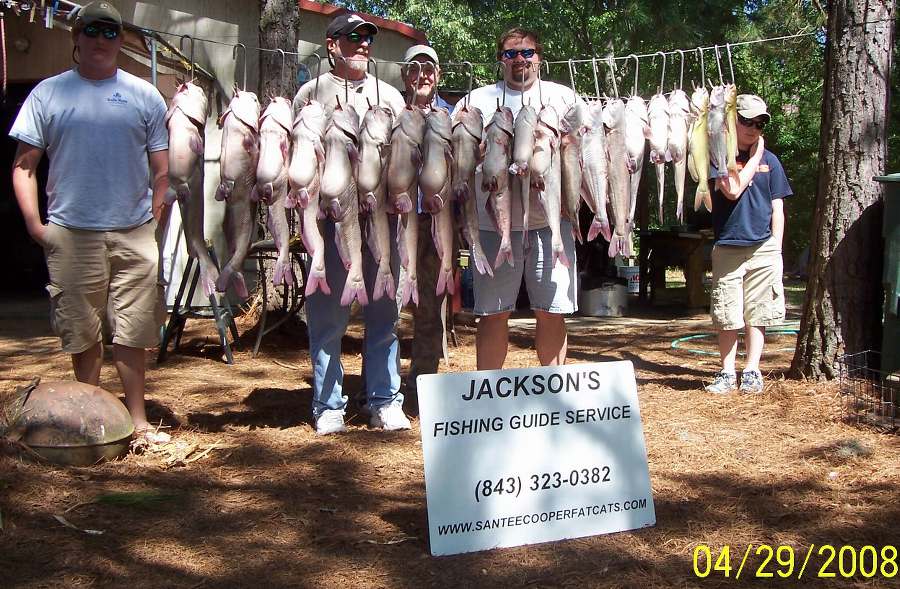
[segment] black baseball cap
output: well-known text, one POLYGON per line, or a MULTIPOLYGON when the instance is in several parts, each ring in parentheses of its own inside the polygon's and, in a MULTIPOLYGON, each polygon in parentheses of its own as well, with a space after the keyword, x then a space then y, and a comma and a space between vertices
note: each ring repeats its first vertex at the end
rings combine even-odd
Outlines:
POLYGON ((101 22, 122 26, 122 18, 117 9, 108 2, 104 0, 88 3, 80 9, 77 15, 77 21, 83 25, 88 25, 101 22))
POLYGON ((332 20, 326 30, 326 38, 333 39, 352 32, 363 26, 369 26, 372 30, 372 34, 378 34, 379 28, 373 23, 366 20, 358 14, 350 13, 345 13, 332 20))

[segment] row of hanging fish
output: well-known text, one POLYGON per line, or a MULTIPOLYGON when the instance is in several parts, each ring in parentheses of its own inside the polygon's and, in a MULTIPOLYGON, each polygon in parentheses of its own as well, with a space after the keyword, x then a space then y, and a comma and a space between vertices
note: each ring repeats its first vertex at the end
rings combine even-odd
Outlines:
POLYGON ((204 204, 203 185, 204 175, 205 125, 208 112, 208 101, 202 89, 190 81, 181 84, 172 100, 166 119, 169 135, 169 175, 171 190, 168 196, 169 203, 179 200, 184 217, 183 223, 189 254, 197 260, 200 272, 200 282, 207 296, 232 286, 241 298, 249 295, 241 270, 249 252, 255 228, 255 204, 260 201, 268 205, 267 224, 278 251, 273 278, 275 284, 291 284, 295 281, 289 259, 290 233, 287 215, 288 160, 292 122, 292 107, 288 98, 274 97, 260 117, 260 102, 254 93, 235 89, 234 96, 217 122, 223 131, 220 158, 220 182, 214 198, 226 202, 224 227, 230 255, 220 272, 210 256, 204 235, 204 204))
POLYGON ((685 167, 698 183, 694 207, 712 207, 707 184, 710 157, 719 171, 736 169, 736 93, 733 85, 715 87, 709 96, 704 88, 696 89, 690 101, 681 90, 654 96, 647 106, 641 97, 577 103, 563 114, 548 106, 523 105, 515 120, 510 109, 500 105, 485 128, 480 110, 467 104, 452 118, 442 109, 405 108, 396 119, 388 108, 372 104, 360 122, 355 110, 338 105, 328 117, 322 104, 311 100, 293 116, 291 102, 284 98, 273 98, 261 116, 257 95, 236 89, 228 108, 218 120, 222 128, 221 179, 215 198, 226 201, 225 232, 231 256, 219 272, 209 254, 203 234, 203 157, 207 99, 199 87, 187 81, 179 87, 166 117, 170 135, 169 166, 172 200, 179 199, 185 212, 184 229, 190 254, 198 260, 203 288, 207 295, 233 287, 240 297, 248 294, 241 271, 254 232, 256 201, 268 205, 267 224, 278 251, 272 282, 291 284, 289 209, 301 208, 301 239, 312 259, 305 293, 332 292, 326 276, 322 219, 334 221, 336 247, 348 272, 340 304, 368 303, 362 268, 364 240, 378 264, 372 298, 397 297, 391 266, 391 230, 394 225, 404 277, 399 289, 402 303, 417 302, 418 194, 422 192, 422 208, 431 215, 431 234, 441 261, 435 294, 453 293, 454 237, 458 227, 471 248, 476 271, 487 275, 504 263, 513 264, 511 242, 513 183, 518 183, 523 206, 523 226, 528 226, 531 193, 535 193, 550 227, 553 262, 569 265, 560 231, 561 219, 569 220, 580 242, 579 211, 582 200, 594 215, 586 238, 590 241, 601 235, 610 243, 609 255, 631 255, 638 185, 649 138, 649 160, 656 166, 662 219, 664 164, 674 162, 678 220, 682 220, 685 167), (480 243, 475 178, 480 168, 488 215, 502 238, 496 259, 488 260, 480 243))
MULTIPOLYGON (((694 211, 702 206, 711 211, 712 203, 708 185, 710 160, 721 175, 736 169, 737 139, 736 135, 737 109, 736 103, 737 93, 734 84, 714 86, 711 92, 702 86, 696 88, 690 98, 680 89, 673 90, 667 97, 661 93, 654 95, 646 106, 642 98, 636 96, 628 99, 626 110, 630 116, 629 129, 636 129, 642 124, 650 147, 649 160, 655 166, 657 181, 657 198, 660 223, 664 218, 665 163, 673 163, 676 197, 676 217, 679 222, 684 221, 685 168, 689 171, 692 178, 697 184, 694 200, 694 211)), ((639 133, 633 133, 633 150, 629 150, 637 163, 636 179, 639 179, 644 145, 639 133)), ((637 191, 637 180, 633 178, 633 191, 637 191)))

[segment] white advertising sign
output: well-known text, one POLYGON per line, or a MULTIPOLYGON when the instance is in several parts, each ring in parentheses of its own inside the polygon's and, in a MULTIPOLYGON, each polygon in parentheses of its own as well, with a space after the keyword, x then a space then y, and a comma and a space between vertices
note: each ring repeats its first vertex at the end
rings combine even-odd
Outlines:
POLYGON ((417 385, 423 447, 431 554, 444 555, 594 535, 651 526, 656 522, 633 367, 629 361, 418 376, 417 385))

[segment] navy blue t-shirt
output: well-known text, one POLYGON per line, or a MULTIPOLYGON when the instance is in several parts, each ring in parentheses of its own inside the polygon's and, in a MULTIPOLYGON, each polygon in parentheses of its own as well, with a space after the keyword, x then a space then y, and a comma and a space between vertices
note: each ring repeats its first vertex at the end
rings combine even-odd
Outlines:
MULTIPOLYGON (((728 200, 717 188, 712 194, 712 213, 716 245, 749 246, 762 243, 771 238, 772 200, 789 197, 793 194, 782 165, 775 155, 766 149, 757 170, 750 184, 736 201, 728 200)), ((737 158, 739 169, 749 158, 749 152, 739 152, 737 158)), ((717 178, 717 170, 711 161, 710 166, 710 180, 717 178)))

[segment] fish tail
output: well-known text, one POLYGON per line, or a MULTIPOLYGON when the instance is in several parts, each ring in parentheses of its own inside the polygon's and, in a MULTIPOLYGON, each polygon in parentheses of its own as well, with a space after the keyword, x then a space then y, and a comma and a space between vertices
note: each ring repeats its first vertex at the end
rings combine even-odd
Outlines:
POLYGON ((484 253, 480 248, 475 248, 473 245, 473 257, 476 269, 480 274, 487 274, 493 278, 493 271, 484 253))
POLYGON ((305 291, 305 296, 310 296, 319 290, 326 295, 330 295, 331 292, 326 280, 325 269, 317 269, 311 268, 309 274, 305 291))

